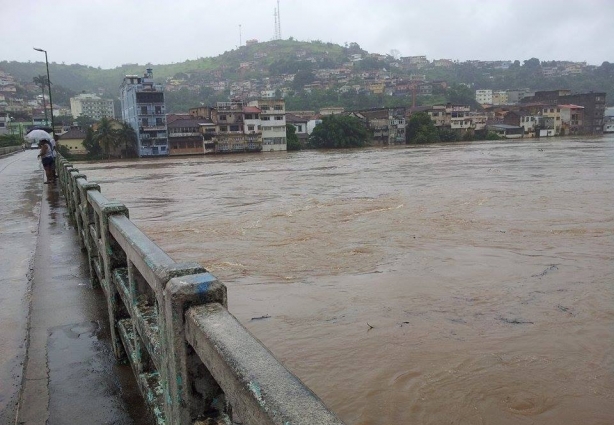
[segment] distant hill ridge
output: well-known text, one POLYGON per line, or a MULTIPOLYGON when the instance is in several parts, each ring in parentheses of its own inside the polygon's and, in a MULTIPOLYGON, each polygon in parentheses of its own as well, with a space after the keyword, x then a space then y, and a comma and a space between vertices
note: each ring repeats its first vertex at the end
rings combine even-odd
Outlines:
MULTIPOLYGON (((331 58, 336 62, 340 61, 349 49, 332 43, 312 42, 304 42, 292 40, 278 40, 253 44, 220 54, 216 57, 202 58, 171 64, 126 64, 110 69, 105 69, 79 64, 66 65, 53 62, 49 64, 52 83, 60 85, 77 93, 82 91, 93 92, 103 89, 106 95, 117 97, 120 85, 125 75, 132 74, 141 75, 147 67, 152 67, 154 71, 154 80, 163 81, 178 74, 196 74, 204 76, 213 71, 219 70, 225 74, 223 78, 233 77, 234 71, 238 70, 242 62, 256 62, 260 65, 267 66, 276 61, 286 59, 290 56, 296 57, 297 52, 305 52, 305 57, 331 58)), ((9 73, 22 83, 29 83, 36 75, 44 75, 46 71, 44 62, 31 62, 1 61, 0 70, 9 73)), ((264 77, 263 73, 258 73, 253 78, 264 77)))
MULTIPOLYGON (((66 105, 70 96, 83 91, 100 94, 117 102, 120 84, 126 74, 140 75, 149 67, 153 68, 155 81, 162 82, 174 79, 187 86, 182 92, 168 93, 167 106, 168 112, 180 112, 201 102, 213 102, 217 100, 228 100, 229 90, 213 90, 211 82, 260 80, 260 88, 267 85, 266 77, 278 77, 285 74, 296 74, 291 91, 286 99, 288 106, 300 109, 311 109, 336 103, 342 106, 360 105, 378 106, 409 103, 407 99, 366 93, 369 82, 361 77, 361 71, 387 71, 389 75, 408 79, 412 75, 432 81, 445 81, 449 84, 460 83, 466 84, 472 89, 493 89, 500 90, 526 88, 537 90, 570 89, 575 92, 600 91, 606 92, 608 105, 614 105, 614 64, 606 62, 599 66, 580 64, 569 74, 556 71, 574 63, 562 61, 541 62, 536 58, 520 61, 508 61, 509 68, 496 66, 484 66, 484 61, 467 61, 459 63, 441 60, 427 64, 411 65, 411 61, 400 61, 388 55, 369 54, 356 43, 350 43, 344 46, 316 41, 305 42, 290 39, 255 43, 225 52, 215 57, 202 58, 169 64, 127 64, 111 69, 105 69, 76 64, 71 65, 50 63, 51 82, 55 85, 53 100, 66 105), (341 84, 324 84, 322 89, 315 88, 314 94, 308 95, 302 90, 303 86, 316 78, 309 71, 339 68, 352 61, 353 74, 347 84, 362 84, 361 99, 344 99, 348 94, 339 95, 338 89, 341 84)), ((44 62, 14 62, 2 61, 0 70, 10 74, 23 84, 31 83, 33 78, 46 73, 44 62)), ((447 92, 419 99, 419 103, 430 104, 447 100, 455 101, 447 92)), ((33 96, 40 93, 31 89, 29 95, 33 96)), ((473 100, 473 95, 466 93, 473 100)))

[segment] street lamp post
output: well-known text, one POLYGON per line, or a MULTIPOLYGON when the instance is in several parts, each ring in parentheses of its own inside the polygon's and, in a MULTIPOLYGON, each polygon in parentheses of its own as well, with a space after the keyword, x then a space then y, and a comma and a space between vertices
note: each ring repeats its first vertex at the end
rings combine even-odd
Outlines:
POLYGON ((44 52, 45 56, 46 67, 47 75, 47 80, 49 92, 50 101, 51 123, 52 131, 52 135, 55 136, 54 130, 55 130, 54 124, 53 107, 52 101, 51 86, 49 71, 48 60, 47 55, 47 51, 39 48, 32 48, 35 50, 40 52, 44 52))

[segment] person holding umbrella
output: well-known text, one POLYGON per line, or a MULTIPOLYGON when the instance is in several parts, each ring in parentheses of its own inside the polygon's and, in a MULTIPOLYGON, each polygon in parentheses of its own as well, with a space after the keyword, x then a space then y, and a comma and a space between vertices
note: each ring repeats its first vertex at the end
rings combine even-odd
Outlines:
POLYGON ((46 176, 46 180, 45 184, 55 183, 56 180, 54 166, 54 160, 53 147, 49 139, 41 139, 39 142, 40 152, 38 156, 41 160, 46 176))

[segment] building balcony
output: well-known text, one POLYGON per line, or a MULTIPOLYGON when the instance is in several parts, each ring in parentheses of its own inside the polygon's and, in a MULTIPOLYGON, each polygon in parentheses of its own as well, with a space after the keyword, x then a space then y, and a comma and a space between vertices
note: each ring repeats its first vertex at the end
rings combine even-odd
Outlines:
POLYGON ((177 133, 179 132, 169 132, 169 137, 190 137, 194 136, 198 137, 203 135, 199 132, 177 133))
POLYGON ((143 126, 139 128, 141 129, 139 130, 148 132, 151 131, 166 131, 167 129, 165 125, 159 125, 155 126, 143 126))

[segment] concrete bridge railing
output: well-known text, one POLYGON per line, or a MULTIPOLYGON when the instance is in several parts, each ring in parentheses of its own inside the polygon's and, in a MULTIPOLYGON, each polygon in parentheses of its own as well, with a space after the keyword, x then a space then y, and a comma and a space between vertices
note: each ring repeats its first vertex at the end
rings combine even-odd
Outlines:
POLYGON ((14 152, 18 151, 23 150, 23 146, 19 145, 20 146, 14 146, 0 147, 0 156, 14 152))
POLYGON ((75 222, 81 246, 87 253, 92 281, 103 289, 107 303, 113 350, 118 359, 129 361, 142 393, 157 423, 173 425, 223 423, 294 425, 312 424, 341 425, 341 421, 297 378, 290 372, 227 311, 226 287, 197 263, 178 263, 173 260, 130 221, 128 209, 122 204, 108 199, 101 194, 99 185, 87 181, 86 177, 63 158, 57 157, 56 166, 68 209, 75 222))

